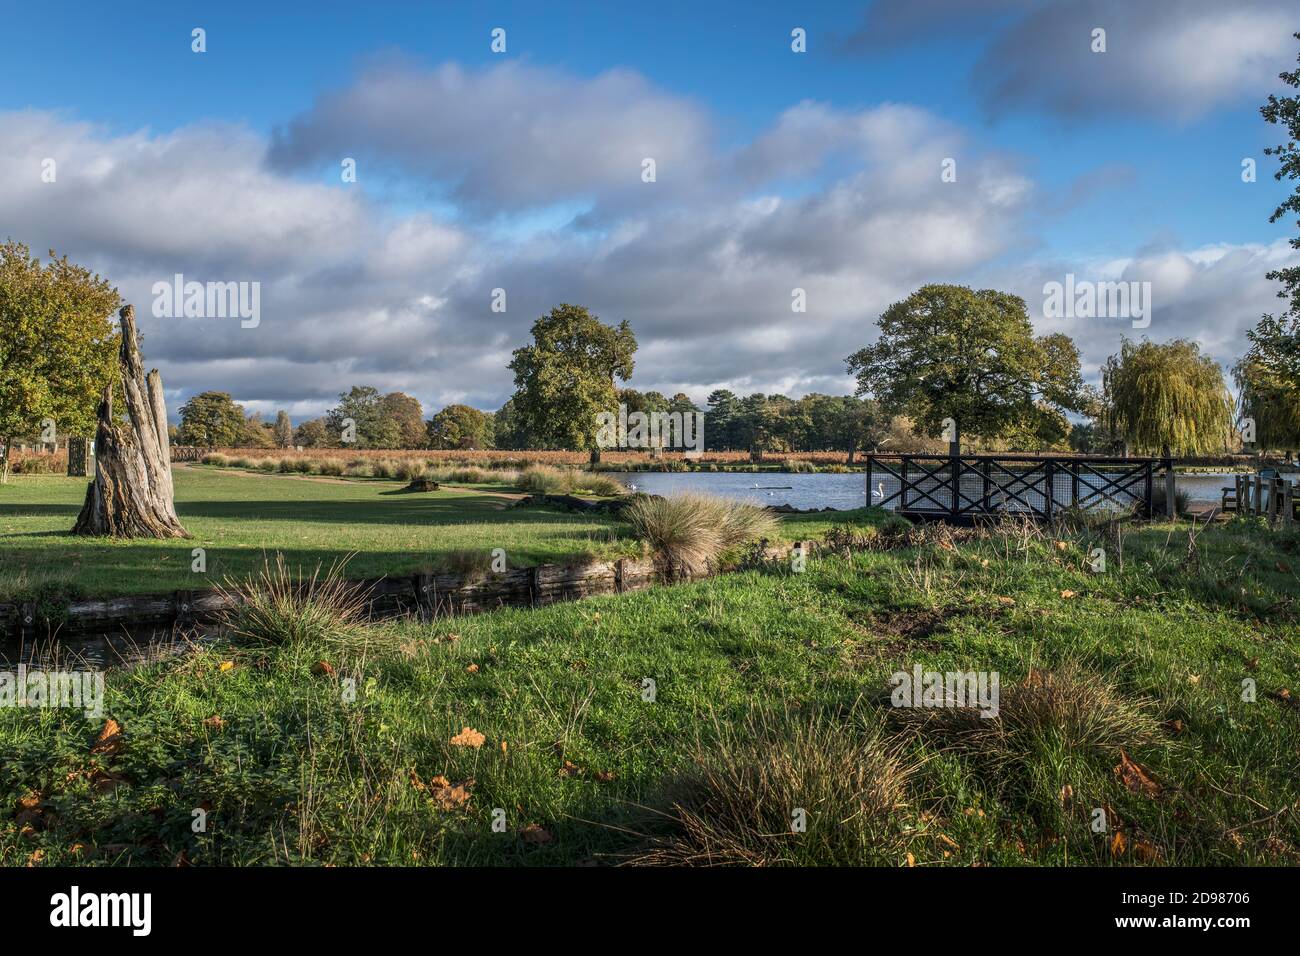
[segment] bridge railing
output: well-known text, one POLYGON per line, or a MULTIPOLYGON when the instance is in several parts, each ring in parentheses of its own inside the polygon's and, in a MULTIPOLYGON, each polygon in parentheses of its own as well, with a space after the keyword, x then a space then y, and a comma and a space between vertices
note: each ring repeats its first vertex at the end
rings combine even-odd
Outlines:
POLYGON ((1063 509, 1074 507, 1091 510, 1138 510, 1152 514, 1155 471, 1172 467, 1171 461, 1161 459, 1084 456, 986 455, 957 456, 871 453, 865 456, 867 500, 872 504, 919 517, 940 517, 956 520, 1011 513, 1049 520, 1063 509))

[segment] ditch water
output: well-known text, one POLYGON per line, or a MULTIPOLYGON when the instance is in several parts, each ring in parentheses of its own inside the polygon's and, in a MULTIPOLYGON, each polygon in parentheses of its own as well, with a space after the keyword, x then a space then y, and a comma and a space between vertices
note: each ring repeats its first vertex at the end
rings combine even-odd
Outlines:
MULTIPOLYGON (((677 473, 643 472, 615 474, 630 490, 666 496, 685 491, 701 492, 759 505, 788 505, 801 510, 829 508, 848 511, 868 504, 864 473, 831 474, 745 473, 677 473)), ((1201 506, 1220 503, 1222 488, 1233 484, 1231 473, 1177 475, 1176 482, 1178 490, 1187 492, 1191 504, 1201 506)), ((872 478, 877 490, 883 481, 884 494, 888 496, 898 491, 898 480, 877 474, 872 478)))

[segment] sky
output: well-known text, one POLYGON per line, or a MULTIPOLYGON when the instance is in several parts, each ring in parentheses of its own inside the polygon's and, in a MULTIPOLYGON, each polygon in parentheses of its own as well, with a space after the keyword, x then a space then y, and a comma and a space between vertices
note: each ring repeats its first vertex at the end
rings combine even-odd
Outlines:
POLYGON ((136 305, 147 364, 160 368, 172 417, 191 394, 227 390, 250 411, 314 418, 354 384, 415 394, 430 413, 453 401, 495 410, 511 395, 510 351, 527 343, 530 324, 560 302, 582 304, 607 323, 629 320, 640 344, 631 386, 704 399, 714 388, 792 395, 851 392, 844 357, 874 340, 878 315, 926 283, 955 283, 1021 295, 1037 332, 1071 334, 1090 380, 1124 337, 1190 338, 1227 367, 1246 349, 1245 331, 1281 304, 1265 272, 1298 261, 1292 221, 1267 221, 1288 190, 1263 150, 1283 138, 1257 111, 1300 54, 1300 10, 1289 0, 881 0, 862 2, 451 3, 225 2, 1 3, 0 234, 94 267, 136 305), (170 314, 155 286, 180 274, 186 282, 258 284, 258 319, 170 314), (1149 283, 1149 315, 1089 317, 1053 311, 1045 286, 1075 281, 1149 283))

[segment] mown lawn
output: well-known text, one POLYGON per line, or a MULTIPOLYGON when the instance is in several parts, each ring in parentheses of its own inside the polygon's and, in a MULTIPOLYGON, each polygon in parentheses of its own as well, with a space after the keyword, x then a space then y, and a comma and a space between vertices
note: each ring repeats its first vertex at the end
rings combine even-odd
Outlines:
MULTIPOLYGON (((536 508, 512 508, 513 500, 501 486, 447 487, 432 493, 401 493, 401 481, 325 479, 183 465, 174 469, 176 510, 193 539, 116 541, 69 535, 84 498, 85 480, 62 477, 16 475, 0 488, 0 600, 108 596, 203 588, 260 571, 266 556, 282 552, 290 567, 312 569, 349 555, 345 573, 352 579, 453 567, 468 554, 481 558, 502 547, 511 568, 640 554, 622 522, 606 516, 581 515, 536 508), (205 549, 206 573, 193 572, 193 548, 205 549)), ((789 524, 800 535, 821 533, 831 520, 811 514, 789 524)))
POLYGON ((1300 861, 1300 712, 1294 704, 1300 667, 1299 537, 1238 523, 1203 531, 1192 548, 1182 524, 1129 530, 1122 553, 1092 533, 1008 534, 811 560, 804 574, 779 566, 625 596, 423 624, 403 621, 367 630, 365 642, 305 641, 290 646, 232 642, 109 676, 106 714, 121 732, 92 755, 102 723, 63 711, 0 710, 0 860, 7 864, 603 864, 716 854, 715 861, 953 865, 1295 864, 1300 861), (1000 672, 1001 713, 972 736, 951 711, 901 711, 889 706, 888 677, 918 663, 927 669, 1000 672), (1088 571, 1091 548, 1108 547, 1107 570, 1088 571), (191 830, 196 807, 207 811, 206 833, 191 830), (806 831, 790 832, 794 811, 804 811, 806 831))

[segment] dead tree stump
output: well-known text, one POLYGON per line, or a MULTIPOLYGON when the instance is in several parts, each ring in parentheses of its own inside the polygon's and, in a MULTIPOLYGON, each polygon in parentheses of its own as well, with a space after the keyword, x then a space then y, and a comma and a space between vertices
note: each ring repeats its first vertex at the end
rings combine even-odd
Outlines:
POLYGON ((120 377, 130 423, 124 427, 113 423, 113 387, 110 381, 99 405, 95 443, 97 464, 95 479, 88 487, 83 507, 72 532, 76 534, 127 538, 138 537, 162 538, 189 537, 175 513, 165 403, 159 374, 156 369, 144 374, 138 346, 133 307, 129 305, 121 309, 120 377))

